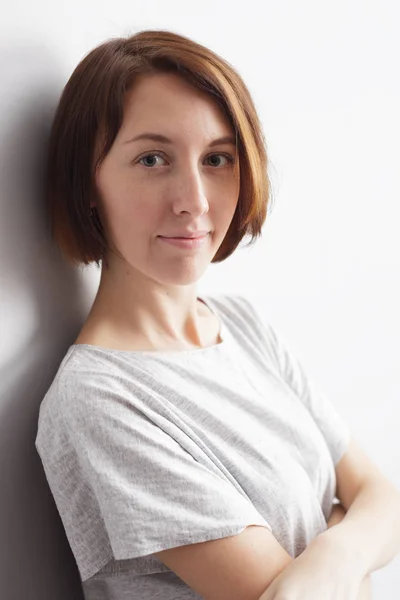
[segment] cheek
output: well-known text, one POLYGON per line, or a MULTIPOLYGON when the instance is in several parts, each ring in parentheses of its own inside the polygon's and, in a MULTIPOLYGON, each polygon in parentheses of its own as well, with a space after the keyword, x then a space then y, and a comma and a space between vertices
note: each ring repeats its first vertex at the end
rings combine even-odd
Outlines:
POLYGON ((161 203, 154 202, 148 197, 136 195, 135 192, 135 197, 129 196, 120 204, 119 209, 113 215, 113 235, 123 243, 133 247, 141 247, 146 244, 146 240, 150 240, 151 236, 154 236, 162 226, 163 220, 163 216, 161 210, 161 203))
POLYGON ((221 186, 218 192, 219 197, 224 198, 225 202, 223 204, 228 207, 228 211, 232 210, 232 206, 236 206, 238 199, 240 191, 240 184, 239 180, 235 179, 231 173, 230 177, 226 177, 222 183, 221 181, 221 186))
POLYGON ((139 221, 144 222, 150 219, 157 211, 157 204, 154 193, 150 193, 148 187, 136 182, 120 180, 113 188, 110 194, 108 203, 110 215, 115 223, 122 223, 127 220, 133 224, 139 221))

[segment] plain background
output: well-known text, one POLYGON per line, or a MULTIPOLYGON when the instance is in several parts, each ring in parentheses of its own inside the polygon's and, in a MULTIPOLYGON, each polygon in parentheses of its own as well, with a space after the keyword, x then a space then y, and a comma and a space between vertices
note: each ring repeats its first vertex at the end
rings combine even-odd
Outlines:
MULTIPOLYGON (((39 405, 65 352, 78 333, 93 300, 100 274, 96 266, 84 270, 68 268, 50 241, 42 208, 44 159, 51 120, 63 86, 82 57, 106 39, 133 34, 142 29, 167 29, 186 35, 218 52, 238 70, 251 91, 261 118, 268 147, 274 200, 261 237, 253 247, 241 247, 223 264, 211 265, 199 284, 199 293, 243 293, 255 298, 350 425, 354 435, 382 471, 400 488, 399 402, 400 210, 400 90, 398 58, 400 54, 400 5, 395 0, 355 1, 294 0, 169 2, 71 0, 60 2, 18 0, 2 5, 0 28, 0 255, 1 264, 0 435, 0 565, 1 597, 5 600, 80 600, 78 573, 34 446, 39 405)), ((400 556, 372 575, 374 598, 398 599, 400 587, 400 556)))

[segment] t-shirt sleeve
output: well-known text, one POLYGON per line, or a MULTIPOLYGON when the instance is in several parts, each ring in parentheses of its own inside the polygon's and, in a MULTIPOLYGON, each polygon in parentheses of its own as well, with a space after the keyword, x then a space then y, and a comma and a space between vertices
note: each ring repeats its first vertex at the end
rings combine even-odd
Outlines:
POLYGON ((293 345, 289 343, 277 327, 271 324, 267 307, 263 307, 263 300, 259 298, 246 298, 245 300, 262 337, 268 356, 275 364, 281 376, 284 380, 306 406, 323 435, 330 452, 335 466, 343 455, 347 448, 351 437, 351 431, 348 424, 336 409, 325 392, 312 376, 307 372, 293 349, 293 345))
POLYGON ((136 406, 134 398, 117 387, 112 387, 99 374, 95 387, 80 383, 79 393, 64 411, 64 421, 81 466, 81 474, 87 481, 96 498, 115 559, 135 558, 177 546, 217 539, 237 534, 247 526, 253 524, 271 528, 247 497, 239 492, 223 475, 219 475, 197 460, 179 443, 136 406))

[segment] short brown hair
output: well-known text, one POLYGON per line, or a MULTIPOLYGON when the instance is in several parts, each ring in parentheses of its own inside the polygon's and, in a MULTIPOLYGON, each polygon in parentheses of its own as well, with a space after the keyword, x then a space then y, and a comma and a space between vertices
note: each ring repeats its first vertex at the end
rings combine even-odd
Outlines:
POLYGON ((125 94, 133 85, 139 75, 161 72, 176 72, 196 87, 210 94, 223 109, 236 134, 240 174, 240 188, 238 204, 228 231, 213 259, 213 263, 220 262, 230 256, 246 234, 251 235, 250 244, 259 236, 266 217, 272 190, 267 170, 268 164, 266 145, 258 115, 248 89, 240 76, 229 63, 207 48, 179 34, 162 30, 146 30, 124 38, 111 38, 89 52, 76 67, 63 90, 54 116, 49 141, 46 186, 46 210, 50 220, 51 234, 67 261, 74 265, 86 265, 104 260, 109 246, 97 211, 91 216, 90 201, 97 198, 95 172, 109 151, 123 122, 123 106, 125 94), (98 154, 100 138, 104 144, 98 154))

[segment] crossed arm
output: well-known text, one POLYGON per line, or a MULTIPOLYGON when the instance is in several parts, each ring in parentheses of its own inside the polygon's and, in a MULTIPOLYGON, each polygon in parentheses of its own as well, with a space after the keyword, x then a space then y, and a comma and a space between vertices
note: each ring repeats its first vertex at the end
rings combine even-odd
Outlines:
MULTIPOLYGON (((343 504, 335 504, 333 507, 332 512, 327 524, 327 529, 328 529, 341 522, 346 514, 346 511, 342 505, 343 504)), ((370 574, 367 574, 362 583, 357 600, 372 600, 372 589, 371 578, 370 574)))
POLYGON ((388 564, 400 550, 400 522, 398 515, 400 504, 400 495, 397 489, 379 470, 366 454, 356 441, 352 437, 348 450, 336 466, 337 487, 336 494, 341 504, 334 506, 327 524, 327 531, 321 535, 332 540, 340 551, 347 551, 350 561, 355 554, 366 574, 359 592, 358 600, 371 600, 371 588, 370 573, 388 564))
POLYGON ((351 597, 357 592, 357 600, 371 600, 371 588, 370 573, 388 564, 400 550, 400 519, 398 518, 400 506, 400 493, 390 481, 385 477, 368 457, 356 441, 352 437, 347 450, 335 468, 337 481, 336 496, 342 504, 334 506, 327 524, 327 530, 319 534, 296 560, 289 562, 272 582, 261 596, 259 600, 272 600, 279 597, 279 592, 283 589, 297 598, 312 590, 313 571, 312 566, 314 562, 319 564, 322 570, 318 572, 319 585, 333 585, 338 588, 342 598, 346 588, 352 588, 351 597), (339 564, 344 578, 330 580, 331 575, 328 566, 333 563, 339 564), (296 583, 300 576, 303 591, 296 588, 296 583), (354 583, 358 581, 358 587, 354 588, 354 583))

